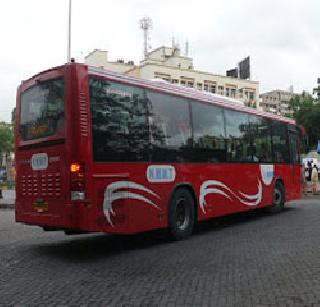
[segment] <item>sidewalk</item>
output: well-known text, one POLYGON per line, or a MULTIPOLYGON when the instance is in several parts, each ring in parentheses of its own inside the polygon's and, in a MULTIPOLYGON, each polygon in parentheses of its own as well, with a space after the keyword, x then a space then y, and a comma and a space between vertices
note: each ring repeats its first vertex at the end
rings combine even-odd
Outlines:
POLYGON ((320 199, 320 182, 318 182, 317 187, 317 191, 314 195, 312 192, 312 186, 311 182, 305 182, 304 184, 302 198, 307 199, 320 199))
POLYGON ((0 209, 14 209, 15 207, 15 199, 0 199, 0 209))
POLYGON ((15 190, 3 190, 2 193, 3 198, 0 198, 0 209, 14 209, 15 205, 15 190))

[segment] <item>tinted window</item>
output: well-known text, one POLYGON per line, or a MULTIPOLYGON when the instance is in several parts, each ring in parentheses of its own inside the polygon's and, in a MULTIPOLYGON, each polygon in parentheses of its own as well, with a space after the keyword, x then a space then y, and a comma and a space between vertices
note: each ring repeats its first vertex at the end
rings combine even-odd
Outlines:
POLYGON ((252 154, 252 160, 256 162, 263 162, 265 163, 272 162, 272 154, 271 131, 270 122, 268 119, 251 115, 249 115, 249 119, 250 141, 250 150, 252 154))
POLYGON ((290 162, 294 164, 299 164, 300 162, 300 140, 299 135, 300 131, 298 130, 296 126, 290 125, 289 128, 289 135, 290 155, 290 162))
POLYGON ((142 89, 131 86, 124 85, 97 78, 90 78, 89 81, 91 110, 92 136, 94 161, 148 161, 148 146, 149 142, 148 135, 147 108, 147 102, 142 89))
POLYGON ((284 163, 288 163, 289 161, 289 156, 288 135, 287 126, 285 123, 277 122, 272 122, 272 140, 273 158, 274 162, 284 163))
POLYGON ((252 162, 252 154, 250 151, 250 137, 248 115, 244 113, 230 110, 225 110, 226 130, 227 154, 227 161, 246 162, 252 162))
POLYGON ((147 96, 149 100, 149 110, 150 114, 149 119, 151 130, 152 156, 152 161, 165 162, 181 162, 190 160, 190 156, 192 147, 192 140, 189 109, 189 102, 185 99, 179 98, 172 96, 160 94, 153 92, 148 92, 147 96))
POLYGON ((192 102, 192 116, 193 130, 194 152, 194 160, 204 162, 208 161, 213 162, 221 162, 226 161, 225 132, 224 123, 224 114, 222 109, 214 106, 207 105, 202 103, 192 102))
POLYGON ((64 120, 64 82, 62 78, 53 80, 45 81, 33 86, 21 94, 20 128, 20 133, 23 140, 29 140, 49 136, 56 134, 63 124, 64 120))

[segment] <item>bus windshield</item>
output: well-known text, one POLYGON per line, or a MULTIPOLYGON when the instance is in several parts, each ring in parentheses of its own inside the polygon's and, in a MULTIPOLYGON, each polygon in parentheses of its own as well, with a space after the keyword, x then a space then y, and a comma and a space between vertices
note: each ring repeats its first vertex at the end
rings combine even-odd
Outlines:
POLYGON ((55 80, 44 81, 31 87, 22 93, 21 98, 20 125, 19 130, 23 140, 31 140, 54 135, 59 131, 63 124, 64 116, 64 78, 54 79, 55 80))

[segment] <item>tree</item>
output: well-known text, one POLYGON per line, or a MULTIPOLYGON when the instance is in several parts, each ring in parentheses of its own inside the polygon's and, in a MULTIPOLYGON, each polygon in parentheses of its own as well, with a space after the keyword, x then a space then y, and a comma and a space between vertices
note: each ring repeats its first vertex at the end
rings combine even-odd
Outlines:
POLYGON ((0 152, 2 156, 2 153, 8 153, 13 150, 13 132, 10 126, 10 125, 7 124, 3 122, 1 122, 0 125, 0 152))
POLYGON ((297 124, 303 125, 306 131, 309 140, 309 144, 311 148, 316 148, 318 140, 320 139, 320 104, 318 100, 314 99, 310 96, 301 97, 297 96, 292 98, 289 103, 290 107, 294 112, 293 116, 296 120, 297 124))
POLYGON ((13 132, 14 131, 16 116, 16 108, 15 106, 12 110, 11 115, 11 123, 13 128, 13 132))

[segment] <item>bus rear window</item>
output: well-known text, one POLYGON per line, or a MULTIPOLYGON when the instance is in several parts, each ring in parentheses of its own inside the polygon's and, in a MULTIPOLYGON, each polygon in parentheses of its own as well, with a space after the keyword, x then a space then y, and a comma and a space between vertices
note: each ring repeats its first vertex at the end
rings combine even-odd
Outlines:
POLYGON ((54 135, 59 131, 63 124, 64 118, 64 82, 62 78, 42 82, 28 89, 21 94, 20 110, 20 134, 23 140, 31 140, 54 135))

